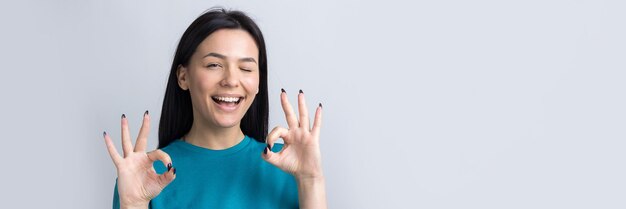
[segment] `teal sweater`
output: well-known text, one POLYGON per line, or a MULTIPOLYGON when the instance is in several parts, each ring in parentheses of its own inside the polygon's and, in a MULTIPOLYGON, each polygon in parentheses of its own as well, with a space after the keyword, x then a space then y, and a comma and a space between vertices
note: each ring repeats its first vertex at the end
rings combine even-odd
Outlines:
MULTIPOLYGON (((156 197, 150 201, 150 209, 208 208, 298 208, 298 200, 297 185, 293 176, 264 161, 261 156, 266 144, 259 142, 246 135, 241 142, 230 148, 223 150, 212 150, 190 144, 179 139, 166 146, 162 150, 170 155, 173 165, 176 169, 176 179, 172 182, 156 197)), ((166 168, 161 161, 156 161, 153 166, 158 174, 165 172, 166 168)), ((114 191, 113 208, 120 208, 116 182, 114 191)), ((283 144, 276 144, 272 149, 275 153, 282 148, 283 144)))

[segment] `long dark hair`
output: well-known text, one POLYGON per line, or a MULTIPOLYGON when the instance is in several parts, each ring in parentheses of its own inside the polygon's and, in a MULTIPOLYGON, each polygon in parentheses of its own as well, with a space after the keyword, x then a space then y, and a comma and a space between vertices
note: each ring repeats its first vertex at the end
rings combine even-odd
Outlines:
POLYGON ((179 86, 176 72, 179 65, 187 66, 193 54, 201 42, 212 33, 220 29, 241 29, 247 31, 254 39, 259 51, 259 91, 250 107, 242 119, 240 125, 243 133, 261 142, 265 142, 265 137, 268 131, 268 111, 267 66, 266 50, 263 36, 259 28, 251 18, 241 11, 229 10, 222 8, 212 8, 201 15, 188 27, 182 36, 176 50, 166 88, 162 109, 159 127, 159 141, 158 148, 163 148, 175 140, 180 138, 190 131, 193 123, 193 112, 191 98, 189 91, 182 90, 179 86))

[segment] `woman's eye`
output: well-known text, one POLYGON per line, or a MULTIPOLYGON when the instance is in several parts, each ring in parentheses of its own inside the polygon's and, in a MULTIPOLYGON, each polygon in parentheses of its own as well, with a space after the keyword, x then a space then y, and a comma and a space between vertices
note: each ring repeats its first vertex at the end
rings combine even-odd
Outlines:
POLYGON ((246 68, 242 68, 240 69, 247 72, 251 72, 253 70, 246 68))
POLYGON ((213 68, 220 67, 222 66, 217 63, 211 63, 206 66, 209 68, 213 68))

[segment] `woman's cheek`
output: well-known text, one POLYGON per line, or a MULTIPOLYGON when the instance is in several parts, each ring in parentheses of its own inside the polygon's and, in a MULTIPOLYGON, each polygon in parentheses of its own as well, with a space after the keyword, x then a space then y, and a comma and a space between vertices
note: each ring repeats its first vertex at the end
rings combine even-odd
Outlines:
POLYGON ((254 76, 250 76, 243 79, 243 82, 247 91, 252 94, 255 94, 259 87, 259 79, 258 75, 254 76))

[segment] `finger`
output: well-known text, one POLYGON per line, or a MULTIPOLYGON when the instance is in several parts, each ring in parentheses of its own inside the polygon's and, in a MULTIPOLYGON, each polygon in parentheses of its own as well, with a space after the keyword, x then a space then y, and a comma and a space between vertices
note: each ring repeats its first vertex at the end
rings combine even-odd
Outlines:
POLYGON ((151 163, 157 160, 159 160, 168 168, 172 166, 172 162, 170 156, 166 153, 161 150, 161 149, 157 149, 153 151, 147 153, 148 158, 150 159, 151 163))
POLYGON ((128 156, 132 151, 132 145, 128 128, 128 122, 126 117, 124 113, 122 116, 122 127, 121 131, 122 135, 122 146, 124 154, 124 157, 128 156))
POLYGON ((104 140, 105 138, 105 143, 107 147, 108 152, 113 161, 117 168, 118 163, 122 160, 122 158, 119 154, 115 147, 115 146, 109 136, 106 132, 103 132, 104 140))
POLYGON ((166 172, 158 176, 158 183, 160 184, 161 188, 165 188, 168 185, 175 179, 176 175, 176 168, 171 168, 166 172))
POLYGON ((307 108, 304 94, 302 90, 301 89, 298 95, 298 105, 299 117, 300 127, 303 127, 307 132, 310 131, 309 121, 307 108))
POLYGON ((271 152, 271 148, 274 146, 274 142, 279 138, 283 138, 286 144, 290 143, 289 139, 285 139, 288 135, 289 130, 285 128, 278 126, 277 126, 271 130, 266 139, 266 142, 271 152))
POLYGON ((319 135, 322 123, 322 105, 320 102, 316 110, 313 127, 312 128, 312 133, 319 135))
POLYGON ((176 168, 173 167, 171 159, 169 155, 161 150, 162 149, 158 149, 147 153, 147 155, 151 162, 150 165, 154 165, 153 164, 154 161, 159 160, 163 163, 168 170, 164 173, 160 175, 159 174, 158 180, 159 178, 159 183, 162 187, 163 188, 169 184, 175 177, 176 172, 176 168))
POLYGON ((285 115, 288 125, 289 128, 294 128, 298 127, 298 122, 291 105, 290 104, 286 93, 283 88, 282 90, 281 88, 282 93, 281 94, 281 104, 284 111, 285 115))
POLYGON ((150 128, 150 120, 147 109, 144 114, 142 125, 140 129, 138 137, 135 146, 134 151, 137 152, 145 152, 147 145, 147 140, 150 128))
POLYGON ((279 167, 280 158, 280 154, 279 153, 275 153, 270 150, 266 147, 264 151, 261 155, 262 158, 269 163, 277 167, 279 167))
POLYGON ((288 140, 284 138, 288 135, 289 130, 279 126, 276 126, 268 135, 266 139, 268 146, 264 148, 264 150, 262 154, 262 158, 271 164, 278 167, 279 159, 279 153, 274 153, 272 150, 273 145, 274 147, 274 142, 279 138, 283 138, 285 142, 285 146, 281 149, 285 149, 286 146, 288 146, 288 140))

